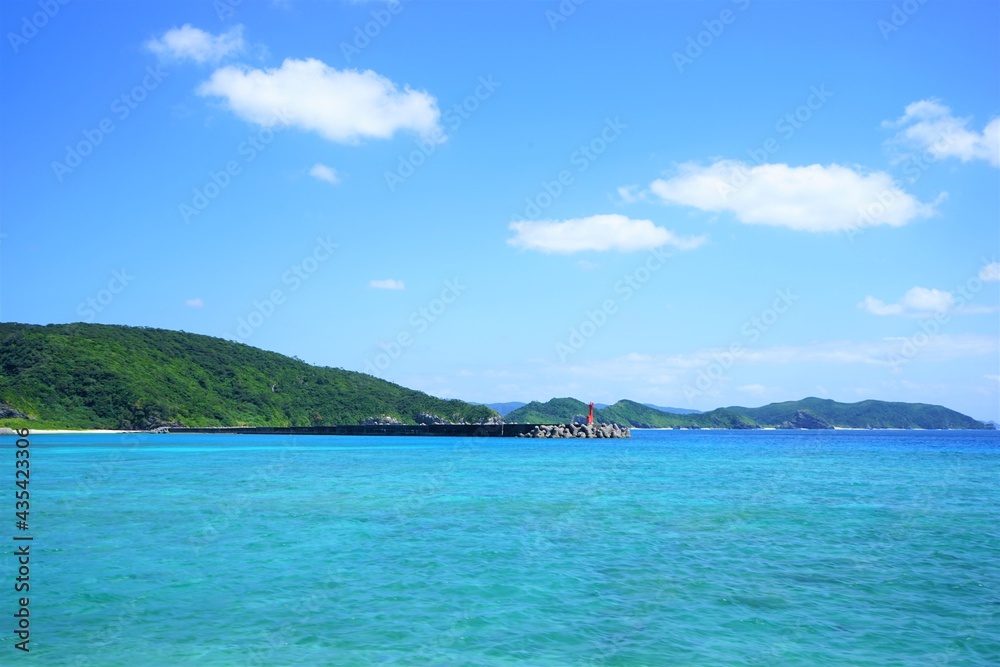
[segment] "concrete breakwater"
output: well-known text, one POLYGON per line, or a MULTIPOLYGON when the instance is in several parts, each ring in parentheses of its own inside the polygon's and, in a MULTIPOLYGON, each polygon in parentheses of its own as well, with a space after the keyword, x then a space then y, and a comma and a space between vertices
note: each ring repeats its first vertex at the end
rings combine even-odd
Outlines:
POLYGON ((536 425, 528 431, 517 436, 518 437, 543 438, 631 438, 630 427, 624 427, 613 423, 611 424, 589 424, 549 425, 536 425))
POLYGON ((175 434, 234 434, 257 435, 356 435, 405 436, 472 437, 585 438, 630 438, 630 429, 621 427, 616 424, 571 425, 493 424, 363 424, 350 425, 295 427, 166 427, 157 431, 175 434))

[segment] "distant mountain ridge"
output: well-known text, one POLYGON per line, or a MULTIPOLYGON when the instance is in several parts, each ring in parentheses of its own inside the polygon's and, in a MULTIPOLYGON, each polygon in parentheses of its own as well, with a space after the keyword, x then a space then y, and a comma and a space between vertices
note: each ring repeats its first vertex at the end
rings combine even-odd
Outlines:
MULTIPOLYGON (((695 414, 672 414, 629 400, 621 400, 605 408, 595 410, 595 420, 599 422, 613 422, 637 428, 726 428, 737 429, 760 428, 796 428, 815 429, 830 428, 987 429, 992 426, 942 406, 869 400, 848 404, 820 398, 810 397, 801 400, 770 404, 757 408, 733 406, 695 414)), ((533 402, 506 415, 505 420, 509 422, 538 423, 566 423, 576 415, 586 414, 587 404, 573 398, 557 398, 544 403, 533 402)))
POLYGON ((513 423, 562 424, 571 423, 575 415, 587 415, 589 408, 588 404, 573 398, 554 398, 544 403, 533 401, 505 415, 505 421, 513 423))
POLYGON ((646 403, 645 406, 669 413, 676 414, 702 414, 703 411, 690 409, 671 407, 667 407, 646 403))
MULTIPOLYGON (((508 402, 501 402, 485 403, 471 402, 475 405, 483 405, 491 409, 504 416, 511 412, 527 405, 527 403, 519 401, 512 401, 508 402)), ((698 414, 702 411, 680 408, 664 407, 651 404, 643 404, 649 407, 664 412, 676 414, 698 414)), ((601 409, 608 407, 608 404, 595 403, 595 409, 601 409)))
POLYGON ((510 402, 482 403, 472 403, 476 405, 483 405, 493 410, 502 416, 506 415, 510 412, 526 405, 524 402, 512 401, 510 402))

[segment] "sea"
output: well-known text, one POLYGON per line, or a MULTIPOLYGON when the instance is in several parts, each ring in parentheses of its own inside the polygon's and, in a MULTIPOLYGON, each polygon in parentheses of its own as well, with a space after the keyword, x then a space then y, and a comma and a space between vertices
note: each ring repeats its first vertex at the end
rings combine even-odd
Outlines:
POLYGON ((808 431, 634 430, 630 440, 113 434, 30 434, 30 524, 15 529, 15 438, 0 436, 7 547, 0 558, 0 664, 57 666, 254 665, 805 666, 1000 666, 1000 431, 808 431), (15 550, 29 544, 29 593, 14 591, 20 565, 15 550), (29 600, 28 652, 16 647, 22 596, 29 600))

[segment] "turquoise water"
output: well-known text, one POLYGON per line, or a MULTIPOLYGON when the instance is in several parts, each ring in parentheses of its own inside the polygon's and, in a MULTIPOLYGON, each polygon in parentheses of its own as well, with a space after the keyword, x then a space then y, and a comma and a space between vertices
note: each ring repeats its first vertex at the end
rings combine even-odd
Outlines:
MULTIPOLYGON (((1000 432, 818 432, 636 431, 630 441, 561 441, 432 438, 32 435, 31 654, 13 649, 13 548, 2 555, 0 664, 53 665, 1000 665, 1000 432)), ((13 438, 2 437, 4 456, 13 471, 13 438)), ((13 474, 1 494, 12 507, 13 474)))

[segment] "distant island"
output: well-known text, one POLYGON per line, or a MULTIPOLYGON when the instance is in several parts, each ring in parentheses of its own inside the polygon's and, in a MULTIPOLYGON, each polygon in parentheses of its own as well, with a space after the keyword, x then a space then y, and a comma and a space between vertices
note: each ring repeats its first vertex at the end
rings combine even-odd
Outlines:
MULTIPOLYGON (((437 398, 363 373, 311 365, 295 358, 210 336, 152 328, 93 324, 35 325, 0 322, 0 426, 8 428, 148 430, 165 427, 318 427, 339 425, 448 424, 496 424, 502 419, 490 406, 437 398)), ((665 408, 624 400, 595 409, 595 422, 635 428, 742 429, 765 428, 876 428, 985 429, 994 427, 941 406, 874 401, 846 404, 815 397, 757 408, 727 407, 702 413, 679 408, 665 408)), ((574 398, 560 398, 544 402, 492 404, 505 412, 506 423, 570 425, 588 412, 588 404, 574 398)))
MULTIPOLYGON (((693 429, 710 428, 733 429, 775 428, 796 429, 830 429, 834 428, 877 429, 893 428, 910 429, 992 429, 994 425, 985 423, 944 407, 935 405, 868 400, 851 404, 811 397, 796 401, 775 403, 757 408, 726 407, 695 414, 675 414, 629 400, 622 400, 604 408, 594 410, 597 423, 615 423, 636 428, 684 428, 693 429)), ((566 423, 579 414, 587 414, 588 404, 573 398, 556 398, 544 403, 532 402, 507 414, 505 419, 511 422, 534 423, 566 423)))
MULTIPOLYGON (((513 401, 511 402, 504 402, 488 403, 482 404, 494 410, 505 417, 512 412, 527 405, 525 402, 513 401)), ((699 414, 703 411, 698 410, 672 407, 667 407, 646 403, 645 406, 664 412, 679 414, 699 414)), ((606 404, 595 403, 596 409, 602 409, 608 407, 606 404)))

